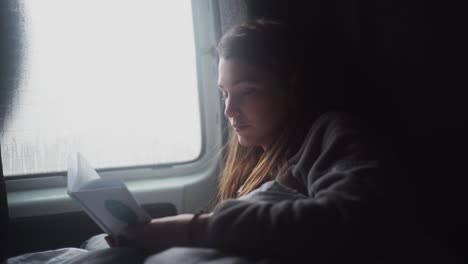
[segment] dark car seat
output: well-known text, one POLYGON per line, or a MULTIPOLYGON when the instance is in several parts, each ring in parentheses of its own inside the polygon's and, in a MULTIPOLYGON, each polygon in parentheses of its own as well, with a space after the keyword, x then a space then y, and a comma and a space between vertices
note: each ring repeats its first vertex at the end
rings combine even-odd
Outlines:
POLYGON ((8 225, 9 221, 8 208, 6 192, 5 184, 5 180, 3 174, 3 170, 1 158, 1 153, 0 156, 0 261, 1 261, 6 257, 7 253, 7 248, 8 242, 7 244, 8 236, 8 225))

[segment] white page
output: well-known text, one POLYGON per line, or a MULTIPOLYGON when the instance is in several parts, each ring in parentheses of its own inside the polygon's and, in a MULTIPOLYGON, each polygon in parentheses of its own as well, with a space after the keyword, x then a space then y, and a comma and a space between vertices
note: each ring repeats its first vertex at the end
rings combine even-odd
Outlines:
POLYGON ((125 184, 120 180, 116 179, 98 178, 100 179, 95 179, 89 182, 87 182, 81 185, 78 191, 80 192, 83 191, 95 190, 110 189, 123 188, 127 188, 125 184))
POLYGON ((78 190, 81 186, 88 182, 95 180, 100 179, 100 177, 95 170, 83 156, 79 152, 69 155, 68 172, 68 184, 67 182, 69 192, 74 192, 78 190))

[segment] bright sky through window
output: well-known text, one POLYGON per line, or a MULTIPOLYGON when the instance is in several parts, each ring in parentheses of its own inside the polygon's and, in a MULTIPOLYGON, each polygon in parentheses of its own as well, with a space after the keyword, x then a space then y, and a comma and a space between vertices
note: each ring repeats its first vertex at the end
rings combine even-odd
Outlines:
POLYGON ((6 176, 61 171, 66 170, 67 157, 70 152, 81 151, 96 168, 118 167, 194 160, 199 155, 201 148, 200 118, 196 75, 195 50, 190 0, 165 1, 137 0, 22 0, 25 28, 25 42, 23 74, 16 103, 2 139, 2 154, 4 169, 6 176))

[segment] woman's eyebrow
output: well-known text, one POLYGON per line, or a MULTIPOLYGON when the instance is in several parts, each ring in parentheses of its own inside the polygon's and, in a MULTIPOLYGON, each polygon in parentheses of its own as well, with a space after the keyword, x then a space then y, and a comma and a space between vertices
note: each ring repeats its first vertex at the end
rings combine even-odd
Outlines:
MULTIPOLYGON (((252 72, 251 71, 247 72, 243 72, 234 77, 234 80, 231 82, 223 83, 229 87, 233 87, 242 83, 258 83, 262 78, 256 72, 252 72)), ((225 90, 225 88, 222 83, 218 83, 218 85, 219 89, 224 90, 225 90)))
POLYGON ((255 83, 258 81, 254 79, 241 79, 239 80, 235 80, 237 81, 233 82, 232 86, 235 86, 242 83, 255 83))
POLYGON ((245 82, 247 83, 251 83, 256 82, 259 80, 259 76, 256 74, 252 72, 245 72, 247 73, 240 74, 237 79, 236 79, 232 82, 232 86, 239 85, 237 84, 245 82))
MULTIPOLYGON (((255 83, 258 81, 254 79, 240 79, 235 81, 231 84, 231 86, 235 86, 240 84, 243 83, 255 83)), ((221 84, 219 84, 217 85, 218 89, 223 90, 225 89, 223 85, 221 84)))

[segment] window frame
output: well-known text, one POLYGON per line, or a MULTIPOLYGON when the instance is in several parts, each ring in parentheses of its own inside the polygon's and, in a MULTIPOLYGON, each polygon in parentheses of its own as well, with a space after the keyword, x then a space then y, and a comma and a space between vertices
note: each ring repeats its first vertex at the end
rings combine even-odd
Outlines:
MULTIPOLYGON (((215 182, 221 163, 221 155, 223 142, 222 123, 222 112, 219 95, 217 88, 217 59, 214 48, 220 35, 219 21, 219 8, 216 0, 192 0, 192 12, 195 42, 196 69, 199 106, 200 110, 201 148, 199 156, 192 161, 177 163, 170 163, 144 166, 98 169, 99 176, 106 178, 118 178, 124 181, 140 203, 144 204, 153 202, 158 196, 168 202, 172 202, 179 211, 190 211, 194 209, 184 204, 183 193, 187 185, 211 183, 215 182)), ((5 177, 10 217, 15 218, 71 212, 81 210, 66 193, 66 171, 61 172, 45 173, 17 176, 5 177)), ((206 186, 213 187, 213 183, 206 186)))

